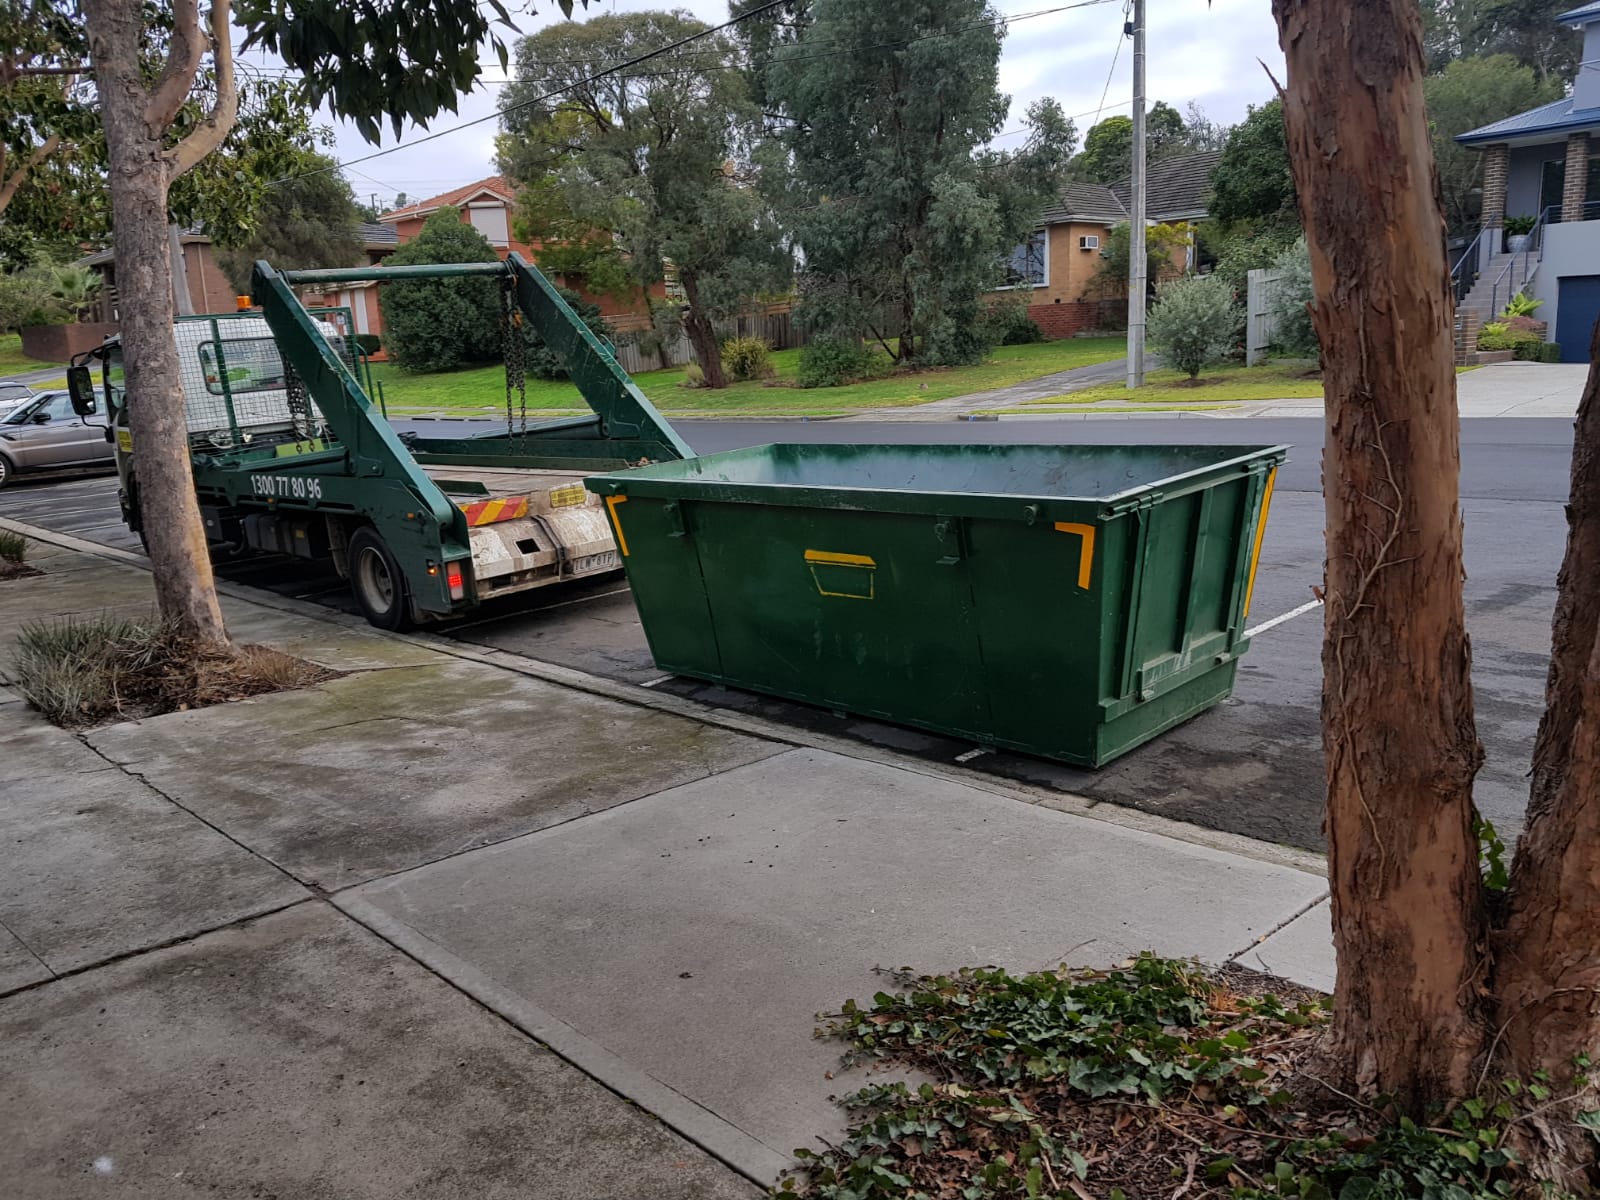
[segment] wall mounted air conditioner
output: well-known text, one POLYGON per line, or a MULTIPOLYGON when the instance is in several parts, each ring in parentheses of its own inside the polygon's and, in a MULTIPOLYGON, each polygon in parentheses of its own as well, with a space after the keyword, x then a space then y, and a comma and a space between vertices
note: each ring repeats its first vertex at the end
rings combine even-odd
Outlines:
POLYGON ((1100 240, 1098 235, 1081 235, 1079 241, 1080 250, 1098 250, 1100 245, 1100 240))

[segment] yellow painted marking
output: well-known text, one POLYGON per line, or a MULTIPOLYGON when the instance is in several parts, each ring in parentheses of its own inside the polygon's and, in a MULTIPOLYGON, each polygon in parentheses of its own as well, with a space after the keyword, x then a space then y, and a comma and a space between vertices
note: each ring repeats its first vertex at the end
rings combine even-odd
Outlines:
POLYGON ((626 502, 628 497, 621 495, 615 495, 604 498, 613 525, 619 550, 624 557, 629 556, 629 550, 616 509, 617 505, 626 502))
POLYGON ((1092 576, 1093 556, 1096 533, 1095 527, 1088 524, 1064 522, 1055 522, 1054 527, 1057 531, 1079 535, 1082 541, 1077 581, 1078 588, 1087 590, 1090 586, 1092 576))
POLYGON ((830 597, 875 600, 875 560, 870 556, 808 549, 804 553, 804 560, 809 564, 814 583, 820 595, 830 597), (848 581, 852 583, 862 577, 851 572, 865 572, 866 592, 836 590, 848 581), (834 572, 831 577, 834 587, 830 588, 824 584, 825 574, 819 574, 819 566, 825 572, 830 568, 840 568, 844 573, 834 572))
POLYGON ((1248 615, 1253 597, 1253 591, 1277 470, 1274 466, 1268 473, 1262 500, 1261 509, 1253 545, 1248 583, 1243 614, 1248 615))
POLYGON ((805 560, 809 562, 825 563, 863 567, 876 567, 875 560, 869 556, 811 550, 807 549, 804 554, 805 560))
POLYGON ((552 507, 563 507, 579 505, 583 504, 586 498, 586 489, 580 484, 574 484, 550 489, 548 496, 549 502, 552 507))
POLYGON ((275 447, 274 454, 276 458, 287 458, 315 452, 325 449, 328 443, 322 439, 307 440, 281 444, 275 447))
POLYGON ((122 428, 117 429, 117 443, 120 450, 125 453, 131 453, 133 448, 133 440, 130 429, 122 428))

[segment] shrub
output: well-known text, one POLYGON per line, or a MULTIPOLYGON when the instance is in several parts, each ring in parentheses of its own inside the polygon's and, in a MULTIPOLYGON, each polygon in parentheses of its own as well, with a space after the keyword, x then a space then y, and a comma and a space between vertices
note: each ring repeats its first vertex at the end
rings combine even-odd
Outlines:
POLYGON ((797 384, 802 388, 834 387, 843 385, 867 373, 871 362, 871 354, 857 341, 834 337, 819 337, 801 349, 797 373, 797 384))
POLYGON ((0 560, 21 564, 25 560, 27 552, 27 539, 23 535, 7 530, 0 530, 0 560))
POLYGON ((698 364, 691 362, 685 366, 683 379, 680 386, 690 389, 702 388, 706 386, 703 370, 698 364))
POLYGON ((744 381, 770 378, 776 373, 771 361, 771 348, 764 340, 754 337, 736 337, 722 343, 722 361, 724 367, 734 380, 744 381))
POLYGON ((1222 357, 1232 349, 1241 317, 1240 308, 1225 280, 1215 276, 1196 276, 1169 282, 1158 286, 1157 301, 1148 318, 1147 340, 1168 366, 1184 371, 1193 380, 1204 366, 1222 357))
MULTIPOLYGON (((564 358, 549 346, 531 323, 525 322, 523 326, 525 345, 525 369, 528 376, 544 380, 564 380, 570 377, 564 358)), ((597 338, 609 340, 612 332, 609 323, 603 318, 598 304, 583 300, 578 292, 562 287, 558 293, 597 338)))
POLYGON ((1513 347, 1513 356, 1515 360, 1550 363, 1560 362, 1560 344, 1539 341, 1520 342, 1513 347))
POLYGON ((1525 292, 1522 292, 1512 298, 1502 312, 1502 316, 1508 318, 1528 316, 1542 306, 1543 301, 1533 297, 1525 292))
MULTIPOLYGON (((379 292, 388 354, 403 369, 419 372, 450 371, 469 364, 492 362, 502 358, 501 313, 496 281, 485 278, 440 278, 392 281, 379 292)), ((461 220, 458 210, 446 207, 429 218, 416 239, 402 246, 386 259, 386 265, 430 264, 498 261, 498 256, 484 235, 461 220)))
POLYGON ((1499 321, 1501 322, 1488 322, 1481 326, 1479 333, 1480 348, 1483 348, 1481 344, 1483 336, 1498 337, 1506 333, 1509 327, 1509 322, 1499 321))
POLYGON ((1502 321, 1497 323, 1504 328, 1515 331, 1536 333, 1542 335, 1547 331, 1546 323, 1525 315, 1507 317, 1502 321))
POLYGON ((381 339, 379 335, 368 333, 357 333, 352 336, 351 340, 363 355, 370 356, 377 353, 381 348, 381 339))
POLYGON ((1536 346, 1545 344, 1543 338, 1537 333, 1526 331, 1518 331, 1507 328, 1499 332, 1491 333, 1486 326, 1484 331, 1479 334, 1477 349, 1484 351, 1516 350, 1521 346, 1536 346))
POLYGON ((1315 356, 1320 349, 1308 306, 1313 301, 1313 287, 1307 243, 1303 235, 1276 258, 1272 267, 1279 277, 1273 288, 1270 302, 1274 325, 1273 346, 1286 354, 1298 357, 1315 356))
POLYGON ((1042 330, 1027 314, 1025 303, 1010 301, 1000 301, 990 306, 985 315, 985 321, 989 328, 991 339, 996 345, 1015 345, 1036 343, 1045 340, 1042 330))

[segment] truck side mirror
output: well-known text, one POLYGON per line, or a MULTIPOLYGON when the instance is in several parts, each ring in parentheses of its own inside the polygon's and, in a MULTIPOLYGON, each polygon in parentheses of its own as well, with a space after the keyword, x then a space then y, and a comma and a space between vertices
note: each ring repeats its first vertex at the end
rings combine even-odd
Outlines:
POLYGON ((80 417, 88 417, 99 411, 92 373, 88 366, 72 366, 67 369, 67 384, 73 410, 80 417))

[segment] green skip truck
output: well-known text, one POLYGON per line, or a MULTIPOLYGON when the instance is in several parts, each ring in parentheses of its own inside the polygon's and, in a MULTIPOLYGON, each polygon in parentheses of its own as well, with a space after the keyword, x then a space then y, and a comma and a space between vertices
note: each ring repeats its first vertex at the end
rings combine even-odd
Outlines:
MULTIPOLYGON (((264 551, 332 562, 370 623, 393 631, 455 616, 489 599, 619 569, 622 565, 601 498, 585 490, 583 478, 592 472, 689 457, 692 453, 542 274, 514 253, 501 263, 279 271, 259 261, 251 283, 255 311, 180 320, 176 327, 194 478, 208 542, 217 558, 264 551), (483 276, 497 286, 507 363, 507 421, 480 436, 431 438, 395 432, 362 382, 362 361, 352 339, 296 298, 295 286, 483 276), (591 414, 532 420, 512 400, 520 390, 524 322, 562 356, 591 414)), ((101 368, 98 388, 86 363, 68 373, 76 408, 86 415, 103 404, 116 449, 122 513, 130 528, 140 533, 139 452, 127 416, 141 399, 125 391, 120 346, 114 337, 92 354, 101 368)))

